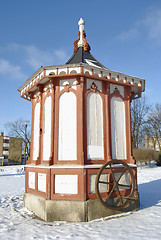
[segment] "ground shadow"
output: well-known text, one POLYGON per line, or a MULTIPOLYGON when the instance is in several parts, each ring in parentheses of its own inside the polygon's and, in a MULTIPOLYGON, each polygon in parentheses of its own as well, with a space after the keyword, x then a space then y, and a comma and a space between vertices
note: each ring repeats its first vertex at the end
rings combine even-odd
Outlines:
POLYGON ((159 202, 160 208, 161 206, 161 179, 157 180, 155 180, 147 183, 139 184, 138 187, 140 198, 140 208, 142 209, 157 205, 159 202))

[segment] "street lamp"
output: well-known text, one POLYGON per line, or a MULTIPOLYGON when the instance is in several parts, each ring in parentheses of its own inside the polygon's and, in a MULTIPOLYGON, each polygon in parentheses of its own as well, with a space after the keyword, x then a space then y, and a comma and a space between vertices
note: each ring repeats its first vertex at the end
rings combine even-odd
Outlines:
POLYGON ((25 121, 25 148, 24 161, 24 165, 26 165, 26 156, 27 142, 27 125, 30 121, 25 120, 24 123, 25 121))

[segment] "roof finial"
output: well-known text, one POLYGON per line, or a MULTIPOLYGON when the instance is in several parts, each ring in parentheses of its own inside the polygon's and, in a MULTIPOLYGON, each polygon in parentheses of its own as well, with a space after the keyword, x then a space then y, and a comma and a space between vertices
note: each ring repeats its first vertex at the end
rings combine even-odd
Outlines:
POLYGON ((78 36, 78 40, 77 40, 73 43, 74 49, 73 51, 76 52, 79 47, 84 47, 85 52, 86 51, 90 51, 91 48, 90 47, 88 43, 87 44, 86 35, 84 29, 85 22, 84 21, 81 17, 78 23, 79 27, 78 36))
POLYGON ((84 46, 83 35, 84 31, 84 27, 85 23, 83 19, 81 17, 79 21, 79 23, 78 21, 80 35, 80 39, 78 43, 78 47, 80 47, 84 46))

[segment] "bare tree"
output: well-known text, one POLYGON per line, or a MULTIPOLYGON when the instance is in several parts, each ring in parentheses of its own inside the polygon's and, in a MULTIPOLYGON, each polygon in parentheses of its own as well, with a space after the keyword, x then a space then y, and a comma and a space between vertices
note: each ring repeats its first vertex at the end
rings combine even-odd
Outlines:
POLYGON ((160 151, 161 149, 161 145, 160 147, 161 139, 161 104, 156 104, 155 106, 150 112, 147 119, 146 133, 148 137, 153 143, 154 150, 155 148, 156 143, 158 144, 159 148, 160 151))
POLYGON ((148 103, 147 98, 144 94, 141 98, 136 99, 132 101, 131 106, 131 126, 132 140, 132 144, 134 148, 138 148, 141 143, 142 145, 142 142, 145 137, 145 127, 147 123, 147 116, 149 112, 151 109, 151 105, 148 103))
POLYGON ((28 147, 26 148, 28 149, 27 152, 28 152, 30 144, 30 137, 31 139, 30 130, 30 124, 28 120, 28 127, 29 128, 25 129, 26 128, 25 123, 25 121, 21 119, 13 121, 12 121, 5 124, 4 126, 6 130, 8 135, 12 137, 15 137, 23 139, 23 142, 27 144, 28 147))

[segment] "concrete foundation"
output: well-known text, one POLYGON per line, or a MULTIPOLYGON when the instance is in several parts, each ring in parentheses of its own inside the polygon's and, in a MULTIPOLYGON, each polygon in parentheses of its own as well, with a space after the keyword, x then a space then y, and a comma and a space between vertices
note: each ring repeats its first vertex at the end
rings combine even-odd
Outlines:
POLYGON ((135 200, 130 200, 128 205, 122 210, 116 211, 118 210, 112 210, 105 207, 96 199, 90 199, 86 201, 80 201, 58 200, 47 200, 43 197, 28 193, 24 193, 24 207, 27 207, 30 211, 34 212, 35 215, 43 220, 48 222, 55 221, 81 222, 85 222, 104 217, 125 212, 139 210, 139 196, 137 196, 135 200))

